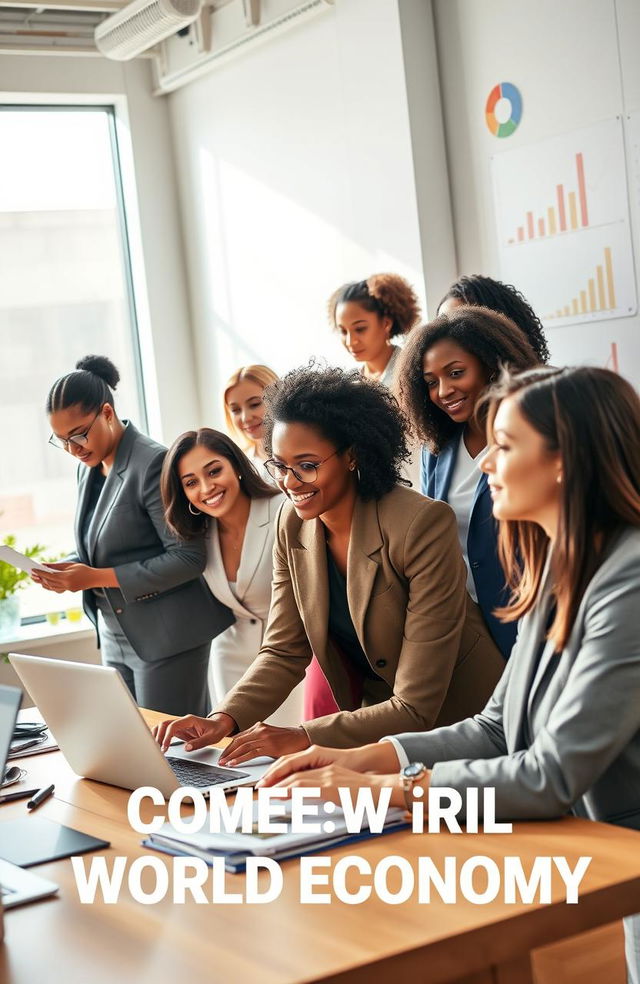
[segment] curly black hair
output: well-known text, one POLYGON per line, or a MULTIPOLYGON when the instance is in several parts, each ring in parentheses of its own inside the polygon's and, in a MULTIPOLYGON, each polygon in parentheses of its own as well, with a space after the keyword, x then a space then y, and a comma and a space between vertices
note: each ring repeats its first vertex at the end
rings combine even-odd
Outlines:
POLYGON ((521 292, 513 286, 483 275, 474 274, 460 277, 449 289, 438 305, 438 311, 444 302, 451 298, 455 298, 468 306, 482 306, 503 314, 517 325, 524 333, 541 363, 548 363, 550 354, 541 322, 521 292))
POLYGON ((395 399, 384 385, 365 377, 357 371, 322 367, 312 363, 290 372, 265 390, 265 449, 272 455, 272 432, 275 423, 302 423, 314 428, 341 453, 352 448, 359 472, 359 495, 363 500, 379 499, 399 484, 410 484, 401 477, 401 468, 410 455, 407 445, 407 422, 395 399))
POLYGON ((411 431, 420 440, 426 443, 433 454, 439 454, 461 426, 433 402, 424 380, 424 355, 433 345, 444 339, 450 339, 479 360, 486 370, 487 378, 495 377, 503 365, 519 371, 539 366, 539 359, 523 332, 508 318, 486 307, 459 307, 413 331, 399 357, 396 379, 397 394, 401 408, 408 419, 411 431))

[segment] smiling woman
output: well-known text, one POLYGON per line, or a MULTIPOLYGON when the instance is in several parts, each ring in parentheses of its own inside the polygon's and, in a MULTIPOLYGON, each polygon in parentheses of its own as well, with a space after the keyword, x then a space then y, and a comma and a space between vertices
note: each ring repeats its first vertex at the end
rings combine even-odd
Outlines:
POLYGON ((210 640, 229 625, 232 614, 211 595, 201 577, 207 559, 202 536, 182 544, 165 526, 159 488, 160 472, 166 449, 116 415, 113 392, 119 381, 119 372, 107 357, 88 356, 77 363, 75 370, 56 380, 49 393, 46 408, 52 430, 51 443, 78 459, 78 501, 76 513, 76 551, 73 561, 51 565, 56 571, 32 574, 37 583, 54 592, 83 590, 83 608, 95 625, 104 663, 117 669, 137 701, 145 707, 169 713, 181 713, 197 704, 205 712, 209 705, 206 682, 210 640))
POLYGON ((407 456, 404 419, 388 389, 356 372, 311 367, 295 370, 266 391, 265 446, 273 454, 267 465, 288 500, 277 515, 273 562, 273 595, 264 640, 256 660, 209 720, 191 716, 158 727, 157 737, 165 747, 175 734, 195 749, 242 730, 224 752, 224 761, 239 763, 258 754, 278 756, 324 740, 346 747, 377 739, 393 727, 429 728, 479 710, 501 672, 502 662, 467 591, 452 510, 401 485, 401 467, 407 456), (334 695, 338 711, 310 721, 297 728, 275 729, 261 723, 303 678, 314 653, 334 695))
POLYGON ((456 514, 460 545, 467 568, 467 590, 480 607, 488 627, 506 659, 509 655, 516 636, 516 625, 503 623, 494 616, 494 609, 508 601, 504 574, 498 561, 496 525, 491 514, 491 503, 486 476, 480 473, 480 464, 486 449, 485 420, 476 411, 482 394, 504 364, 518 370, 536 366, 537 358, 522 331, 503 315, 479 306, 456 308, 413 332, 399 361, 398 376, 399 399, 417 438, 425 443, 422 451, 421 490, 425 495, 448 502, 456 514))
POLYGON ((224 409, 228 430, 239 442, 254 465, 262 473, 262 464, 267 457, 264 447, 264 390, 278 379, 278 375, 265 365, 250 365, 238 369, 227 382, 224 392, 224 409))
MULTIPOLYGON (((177 438, 167 454, 161 476, 161 490, 167 523, 180 540, 187 543, 204 535, 207 547, 207 564, 204 577, 213 595, 232 610, 236 622, 213 640, 209 669, 209 687, 212 707, 216 708, 253 662, 261 646, 271 599, 272 557, 275 518, 283 498, 277 489, 263 481, 241 449, 226 434, 207 428, 189 431, 177 438)), ((274 724, 297 724, 300 719, 301 695, 299 690, 288 698, 271 719, 274 724)))

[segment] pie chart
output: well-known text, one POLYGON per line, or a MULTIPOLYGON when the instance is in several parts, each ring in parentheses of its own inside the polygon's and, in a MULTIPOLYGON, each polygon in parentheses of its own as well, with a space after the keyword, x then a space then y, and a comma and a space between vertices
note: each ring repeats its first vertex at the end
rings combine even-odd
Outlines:
POLYGON ((516 129, 520 122, 522 114, 522 98, 520 92, 516 86, 508 82, 501 82, 492 89, 487 99, 485 110, 485 115, 487 126, 493 135, 502 138, 510 136, 516 129))

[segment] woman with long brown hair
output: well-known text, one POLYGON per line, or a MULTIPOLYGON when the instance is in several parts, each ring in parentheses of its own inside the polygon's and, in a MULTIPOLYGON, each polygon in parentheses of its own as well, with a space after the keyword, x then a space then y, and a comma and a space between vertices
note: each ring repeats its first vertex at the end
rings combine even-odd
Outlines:
MULTIPOLYGON (((452 787, 463 796, 470 787, 494 787, 497 817, 504 820, 549 819, 569 813, 640 830, 640 397, 623 377, 602 368, 537 369, 517 376, 505 375, 491 392, 488 419, 491 447, 483 466, 489 478, 494 514, 500 521, 500 545, 512 592, 512 600, 500 613, 505 620, 522 619, 516 646, 502 679, 482 713, 457 724, 425 733, 406 734, 356 750, 312 748, 277 763, 263 782, 267 785, 309 785, 323 787, 323 796, 336 800, 337 786, 393 786, 391 804, 402 805, 414 786, 452 787)), ((629 981, 640 982, 640 916, 625 919, 629 981)))
MULTIPOLYGON (((196 542, 204 536, 207 549, 207 564, 203 575, 214 597, 229 607, 235 617, 235 622, 215 639, 211 649, 208 680, 212 707, 216 708, 247 670, 260 651, 271 600, 272 560, 275 518, 284 497, 258 475, 247 457, 231 439, 219 431, 203 428, 197 431, 189 431, 178 437, 167 453, 161 476, 161 491, 167 525, 182 543, 196 542)), ((301 712, 302 698, 299 687, 275 712, 270 721, 279 725, 298 724, 301 712)))

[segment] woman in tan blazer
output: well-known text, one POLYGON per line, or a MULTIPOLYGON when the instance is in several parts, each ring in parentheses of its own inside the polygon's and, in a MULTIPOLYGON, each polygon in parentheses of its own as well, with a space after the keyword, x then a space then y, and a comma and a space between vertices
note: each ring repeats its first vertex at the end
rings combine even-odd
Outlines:
POLYGON ((453 512, 446 503, 432 501, 399 484, 400 470, 407 457, 404 420, 392 395, 380 384, 341 369, 304 368, 291 373, 267 391, 266 444, 272 455, 266 464, 288 499, 276 519, 272 600, 264 641, 256 660, 213 715, 206 719, 190 716, 157 726, 155 735, 165 748, 174 736, 183 738, 193 750, 240 731, 225 751, 222 763, 240 763, 258 754, 278 756, 317 743, 352 748, 396 731, 430 729, 479 711, 501 674, 503 662, 465 588, 466 577, 453 512), (302 678, 314 653, 341 710, 294 728, 281 729, 262 724, 302 678))

